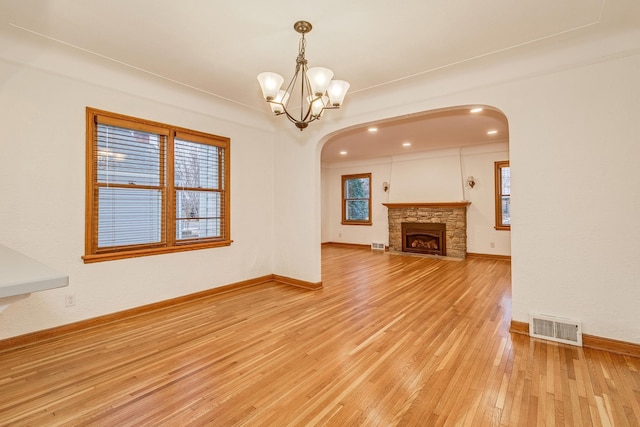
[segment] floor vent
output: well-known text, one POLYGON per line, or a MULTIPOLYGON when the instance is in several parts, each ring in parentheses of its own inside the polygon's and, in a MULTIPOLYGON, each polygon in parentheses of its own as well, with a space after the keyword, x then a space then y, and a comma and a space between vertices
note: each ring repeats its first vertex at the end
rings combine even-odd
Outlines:
POLYGON ((383 243, 376 242, 372 242, 371 245, 371 249, 374 250, 380 250, 384 251, 385 249, 385 244, 383 243))
POLYGON ((531 337, 544 339, 578 346, 582 346, 582 337, 581 322, 573 320, 550 316, 537 314, 530 315, 529 329, 531 337))

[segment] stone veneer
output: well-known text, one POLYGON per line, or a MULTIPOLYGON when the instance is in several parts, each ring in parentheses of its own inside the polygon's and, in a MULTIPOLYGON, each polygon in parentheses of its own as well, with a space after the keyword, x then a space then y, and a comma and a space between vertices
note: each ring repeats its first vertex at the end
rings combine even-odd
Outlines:
POLYGON ((385 203, 388 209, 389 237, 389 251, 402 252, 401 223, 405 222, 424 223, 446 223, 446 256, 465 259, 467 250, 467 230, 466 209, 470 202, 464 201, 459 202, 415 203, 385 203))

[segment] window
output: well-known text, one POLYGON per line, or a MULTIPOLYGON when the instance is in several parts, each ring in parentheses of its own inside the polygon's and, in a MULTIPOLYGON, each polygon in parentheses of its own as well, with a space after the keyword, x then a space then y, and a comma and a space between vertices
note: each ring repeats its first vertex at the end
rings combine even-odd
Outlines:
POLYGON ((371 225, 372 223, 370 214, 371 210, 371 197, 370 193, 371 173, 366 174, 344 175, 342 177, 342 224, 349 225, 371 225))
POLYGON ((509 161, 495 162, 495 206, 496 224, 495 228, 499 230, 510 230, 511 221, 510 208, 510 170, 509 161))
POLYGON ((229 139, 222 137, 93 109, 87 107, 87 155, 85 263, 172 252, 230 245, 229 198, 229 139))

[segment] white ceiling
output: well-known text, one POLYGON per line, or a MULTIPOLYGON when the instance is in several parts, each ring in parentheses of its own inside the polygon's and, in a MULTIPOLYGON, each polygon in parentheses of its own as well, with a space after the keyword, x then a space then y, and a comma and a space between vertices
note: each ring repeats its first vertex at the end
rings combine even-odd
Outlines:
POLYGON ((342 132, 333 137, 323 146, 322 161, 326 163, 334 163, 344 161, 352 161, 414 153, 437 149, 445 149, 508 141, 509 137, 507 118, 500 112, 487 106, 480 112, 471 114, 470 109, 478 106, 468 106, 429 112, 404 118, 400 118, 353 128, 342 132), (370 127, 375 127, 375 132, 368 131, 370 127), (488 134, 489 130, 497 133, 488 134), (411 145, 404 146, 405 142, 411 145))
MULTIPOLYGON (((638 16, 638 0, 495 0, 488 2, 473 0, 431 0, 391 2, 387 0, 327 0, 320 2, 281 0, 272 1, 246 0, 0 0, 1 29, 24 33, 25 37, 42 37, 127 66, 267 114, 269 108, 262 98, 255 75, 263 71, 274 71, 290 79, 294 70, 299 38, 292 25, 296 20, 308 20, 314 28, 307 36, 307 57, 310 66, 326 66, 334 70, 335 77, 351 82, 350 93, 366 94, 366 90, 476 59, 534 46, 541 41, 596 29, 604 20, 624 25, 627 6, 638 16)), ((323 161, 345 160, 344 156, 333 157, 336 150, 344 148, 351 152, 350 161, 363 154, 361 134, 367 138, 366 157, 395 154, 392 147, 408 139, 416 149, 487 142, 486 129, 501 128, 499 135, 488 141, 508 138, 506 120, 491 110, 477 116, 453 111, 416 117, 401 122, 380 124, 376 136, 352 130, 338 136, 326 145, 323 161)), ((325 114, 341 114, 340 110, 325 114)))

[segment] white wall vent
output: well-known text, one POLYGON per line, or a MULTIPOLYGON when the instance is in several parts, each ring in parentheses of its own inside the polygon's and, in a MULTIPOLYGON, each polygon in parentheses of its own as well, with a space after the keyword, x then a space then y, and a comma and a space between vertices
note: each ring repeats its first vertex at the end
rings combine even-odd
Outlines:
POLYGON ((384 251, 385 249, 385 245, 384 243, 376 242, 372 242, 371 245, 371 249, 374 250, 380 250, 384 251))
POLYGON ((582 337, 581 322, 573 320, 545 315, 531 314, 529 324, 529 331, 531 337, 539 338, 578 346, 582 346, 582 337))

